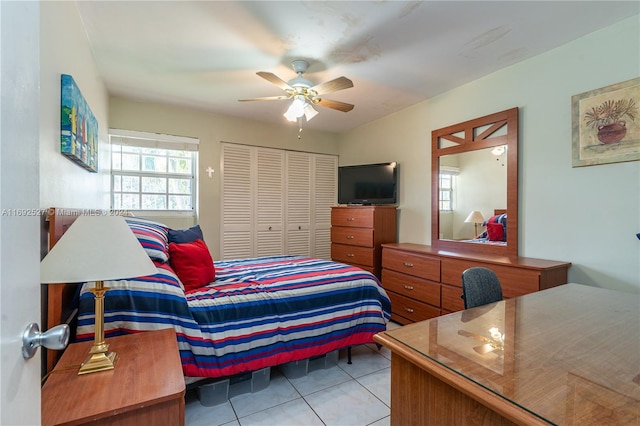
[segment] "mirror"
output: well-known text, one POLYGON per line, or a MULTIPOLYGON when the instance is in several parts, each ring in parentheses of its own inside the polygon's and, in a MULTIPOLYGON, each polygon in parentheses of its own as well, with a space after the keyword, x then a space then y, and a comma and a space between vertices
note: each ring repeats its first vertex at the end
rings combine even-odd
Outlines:
POLYGON ((432 247, 439 249, 517 256, 518 249, 518 107, 432 131, 432 247), (484 226, 484 221, 493 222, 484 226))

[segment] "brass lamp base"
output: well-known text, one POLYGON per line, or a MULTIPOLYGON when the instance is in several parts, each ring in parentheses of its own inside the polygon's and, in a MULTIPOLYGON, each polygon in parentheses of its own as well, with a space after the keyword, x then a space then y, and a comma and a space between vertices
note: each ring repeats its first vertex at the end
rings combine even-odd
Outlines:
POLYGON ((114 352, 102 352, 98 353, 91 353, 87 358, 82 364, 77 374, 80 375, 102 371, 110 370, 115 368, 115 364, 117 360, 117 354, 114 352))
POLYGON ((109 345, 105 343, 104 334, 104 294, 110 289, 104 286, 103 281, 96 281, 95 288, 90 290, 95 296, 95 324, 94 322, 95 333, 94 342, 89 352, 89 356, 82 364, 78 372, 79 375, 114 369, 117 356, 115 352, 108 352, 109 345))

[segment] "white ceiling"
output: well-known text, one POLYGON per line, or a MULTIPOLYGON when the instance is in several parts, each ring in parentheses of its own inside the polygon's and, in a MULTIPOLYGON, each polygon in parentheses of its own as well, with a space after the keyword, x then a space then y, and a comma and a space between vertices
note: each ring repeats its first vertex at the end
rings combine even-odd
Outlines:
POLYGON ((98 70, 111 94, 132 98, 195 107, 221 114, 281 123, 289 101, 237 102, 241 99, 286 94, 281 89, 256 75, 256 71, 269 71, 286 81, 296 76, 290 65, 292 59, 306 59, 311 65, 305 76, 315 84, 343 76, 352 79, 354 87, 324 97, 353 104, 355 108, 347 113, 319 107, 320 113, 304 127, 336 132, 342 132, 400 110, 453 88, 556 47, 640 12, 640 1, 495 1, 217 1, 79 1, 77 5, 86 29, 98 70))

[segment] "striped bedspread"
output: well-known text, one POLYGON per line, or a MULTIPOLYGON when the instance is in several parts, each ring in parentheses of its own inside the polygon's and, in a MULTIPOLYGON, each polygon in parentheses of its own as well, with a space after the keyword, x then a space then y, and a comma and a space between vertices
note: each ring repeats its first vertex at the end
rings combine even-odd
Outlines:
MULTIPOLYGON (((279 256, 215 262, 216 278, 214 282, 202 288, 185 293, 170 264, 155 262, 159 274, 143 278, 106 282, 105 286, 110 288, 105 297, 105 337, 172 327, 176 330, 184 374, 189 377, 222 377, 313 357, 349 346, 372 342, 372 335, 384 330, 390 317, 390 301, 375 276, 358 268, 330 261, 294 256, 279 256)), ((81 290, 77 335, 77 340, 92 340, 94 331, 93 326, 94 302, 86 284, 81 290)))

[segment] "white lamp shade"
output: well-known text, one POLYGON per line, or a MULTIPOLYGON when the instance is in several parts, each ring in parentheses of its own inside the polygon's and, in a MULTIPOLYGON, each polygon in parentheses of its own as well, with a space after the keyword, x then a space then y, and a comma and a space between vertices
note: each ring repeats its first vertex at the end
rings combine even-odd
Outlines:
POLYGON ((297 118, 302 117, 305 113, 304 109, 306 102, 304 97, 300 95, 296 95, 293 101, 287 111, 283 114, 288 121, 296 122, 297 118))
POLYGON ((304 114, 307 122, 309 121, 319 113, 315 110, 310 103, 306 103, 304 107, 304 114))
POLYGON ((79 216, 42 261, 40 266, 41 274, 41 283, 78 283, 90 281, 99 281, 121 279, 157 274, 157 269, 122 216, 79 216))
POLYGON ((464 222, 467 223, 481 223, 485 220, 481 212, 477 211, 472 211, 465 220, 464 222))

